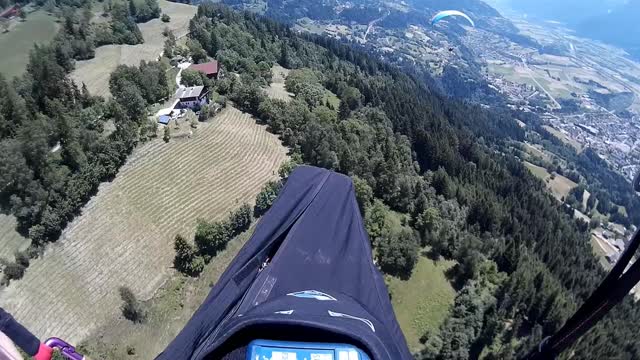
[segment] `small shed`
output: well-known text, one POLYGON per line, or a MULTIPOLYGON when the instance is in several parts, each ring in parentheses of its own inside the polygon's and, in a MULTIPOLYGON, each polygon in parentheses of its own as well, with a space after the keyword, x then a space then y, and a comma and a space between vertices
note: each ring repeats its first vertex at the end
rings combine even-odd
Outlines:
POLYGON ((166 125, 170 122, 171 118, 169 115, 162 115, 158 117, 158 122, 164 125, 166 125))

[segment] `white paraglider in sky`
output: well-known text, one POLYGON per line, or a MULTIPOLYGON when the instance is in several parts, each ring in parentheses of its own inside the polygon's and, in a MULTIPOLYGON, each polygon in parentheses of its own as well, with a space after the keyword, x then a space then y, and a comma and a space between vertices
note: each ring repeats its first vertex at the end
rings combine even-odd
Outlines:
POLYGON ((446 11, 441 11, 436 14, 432 19, 431 21, 431 25, 434 25, 446 18, 452 16, 459 16, 464 18, 475 28, 475 24, 473 20, 467 15, 460 11, 456 10, 444 10, 446 11))

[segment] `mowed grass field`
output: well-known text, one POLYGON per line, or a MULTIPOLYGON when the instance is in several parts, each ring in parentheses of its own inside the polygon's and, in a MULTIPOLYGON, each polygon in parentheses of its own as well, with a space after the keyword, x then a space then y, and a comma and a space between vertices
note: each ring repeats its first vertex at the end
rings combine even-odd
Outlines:
POLYGON ((55 17, 49 15, 41 9, 27 15, 26 21, 22 22, 16 19, 12 20, 11 30, 7 33, 0 33, 0 65, 0 72, 6 78, 10 78, 21 75, 25 71, 30 51, 36 43, 41 44, 48 44, 55 36, 59 26, 55 21, 55 17))
POLYGON ((165 26, 172 30, 177 38, 187 35, 189 21, 196 13, 197 7, 190 5, 160 0, 159 1, 162 12, 168 14, 171 18, 170 23, 164 23, 159 19, 154 19, 138 25, 143 35, 145 43, 136 45, 108 45, 97 48, 95 58, 88 60, 76 62, 76 69, 71 73, 71 77, 78 85, 85 83, 92 95, 109 96, 109 77, 118 65, 139 65, 140 61, 154 61, 162 54, 165 38, 162 33, 165 26))
POLYGON ((269 87, 265 88, 265 92, 270 98, 283 100, 286 101, 290 101, 294 95, 285 89, 285 80, 288 75, 290 70, 278 65, 276 65, 271 68, 272 74, 272 81, 269 87))
POLYGON ((455 262, 442 260, 434 261, 424 256, 420 256, 419 260, 409 280, 405 281, 395 278, 391 278, 388 284, 395 313, 411 351, 419 351, 422 346, 419 340, 426 332, 437 333, 439 327, 445 320, 456 295, 455 290, 445 276, 445 272, 455 264, 455 262))
POLYGON ((207 265, 199 277, 195 278, 186 277, 176 273, 158 290, 150 301, 146 302, 148 318, 146 323, 140 324, 135 324, 121 317, 114 319, 94 332, 83 344, 88 350, 92 358, 111 359, 149 360, 165 349, 187 322, 202 303, 210 291, 212 284, 216 283, 221 275, 253 233, 255 226, 255 222, 249 230, 239 235, 228 243, 227 248, 216 255, 215 259, 207 265), (127 347, 135 348, 135 354, 126 354, 127 347))
MULTIPOLYGON (((272 74, 272 81, 269 87, 264 88, 266 95, 274 99, 278 99, 286 101, 289 101, 296 96, 285 89, 285 80, 291 70, 285 68, 279 65, 276 65, 271 68, 272 74)), ((337 95, 325 88, 325 92, 322 100, 323 104, 329 102, 334 109, 338 109, 340 105, 340 100, 337 95)))
POLYGON ((149 299, 173 272, 173 239, 178 232, 192 239, 197 218, 220 220, 244 202, 252 202, 264 183, 277 177, 277 170, 287 157, 287 152, 275 135, 269 133, 250 116, 231 107, 226 109, 207 123, 201 123, 191 138, 172 139, 168 144, 158 139, 137 148, 112 182, 102 184, 98 192, 82 210, 82 214, 66 228, 58 242, 48 247, 43 257, 33 261, 24 278, 5 289, 0 300, 0 304, 39 337, 58 336, 76 343, 107 322, 121 315, 120 308, 121 302, 117 291, 120 286, 129 286, 140 299, 149 299))
POLYGON ((524 162, 524 164, 534 175, 542 180, 546 183, 547 187, 550 191, 554 197, 560 201, 568 195, 571 189, 575 188, 578 184, 567 178, 561 175, 557 174, 551 180, 551 174, 545 168, 532 164, 528 162, 524 162))
POLYGON ((18 250, 24 250, 29 246, 30 240, 20 235, 16 230, 16 220, 14 216, 10 215, 0 214, 0 257, 9 260, 14 260, 14 253, 18 250))

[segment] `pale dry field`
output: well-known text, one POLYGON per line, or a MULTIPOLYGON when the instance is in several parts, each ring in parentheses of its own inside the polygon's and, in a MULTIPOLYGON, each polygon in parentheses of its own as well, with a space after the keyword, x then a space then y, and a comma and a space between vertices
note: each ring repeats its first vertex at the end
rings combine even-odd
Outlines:
POLYGON ((290 70, 285 68, 278 65, 272 66, 272 82, 269 87, 266 88, 265 91, 268 96, 272 98, 277 99, 288 101, 292 99, 294 95, 286 90, 284 82, 290 71, 290 70))
POLYGON ((137 148, 112 182, 102 184, 97 195, 88 202, 80 215, 67 227, 58 241, 47 248, 43 257, 33 261, 24 278, 13 283, 0 294, 0 305, 10 312, 23 324, 40 337, 58 336, 77 343, 106 323, 121 315, 118 287, 129 286, 140 299, 149 299, 173 273, 173 238, 179 233, 192 238, 197 218, 220 220, 243 202, 252 202, 262 186, 269 180, 277 178, 277 168, 287 159, 286 150, 275 135, 269 133, 250 116, 230 107, 207 123, 201 123, 191 138, 172 139, 168 144, 158 139, 137 148))
POLYGON ((97 48, 94 59, 76 62, 76 68, 71 74, 72 79, 79 85, 85 83, 92 95, 109 96, 109 77, 118 65, 139 65, 141 60, 152 61, 157 59, 163 50, 165 37, 161 34, 166 25, 178 37, 186 35, 188 31, 188 24, 197 11, 197 7, 190 5, 160 0, 159 3, 163 13, 169 14, 172 20, 168 23, 163 23, 159 18, 138 25, 143 35, 145 43, 136 45, 108 45, 97 48))
POLYGON ((14 216, 10 215, 0 214, 0 257, 11 261, 14 260, 14 253, 18 250, 24 250, 29 246, 30 240, 20 235, 16 230, 16 220, 14 216))

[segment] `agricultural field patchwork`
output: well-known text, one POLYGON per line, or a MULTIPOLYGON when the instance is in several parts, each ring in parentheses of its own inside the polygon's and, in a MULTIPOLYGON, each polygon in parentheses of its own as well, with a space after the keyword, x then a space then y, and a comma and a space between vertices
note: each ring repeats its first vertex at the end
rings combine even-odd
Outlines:
POLYGON ((287 157, 287 152, 275 135, 269 133, 249 115, 229 107, 207 123, 201 123, 191 138, 175 138, 166 143, 159 138, 137 148, 112 182, 102 184, 97 194, 83 207, 81 215, 68 225, 58 242, 47 247, 44 256, 33 261, 23 279, 13 283, 3 291, 0 304, 40 337, 59 336, 76 343, 107 322, 119 316, 121 303, 117 290, 121 286, 128 286, 141 299, 149 299, 173 272, 173 238, 179 233, 189 238, 193 236, 197 219, 218 220, 245 202, 251 203, 265 182, 278 177, 277 170, 287 157))
POLYGON ((85 83, 92 95, 109 96, 109 81, 110 75, 119 64, 138 66, 141 60, 152 61, 157 59, 162 54, 165 39, 161 31, 166 27, 174 32, 175 36, 179 38, 187 34, 189 21, 196 13, 197 7, 190 5, 160 0, 159 2, 162 12, 168 14, 171 18, 170 23, 164 23, 159 19, 154 19, 138 25, 144 38, 144 43, 136 45, 107 45, 96 48, 95 58, 83 61, 77 61, 75 70, 71 74, 72 79, 78 84, 85 83))

